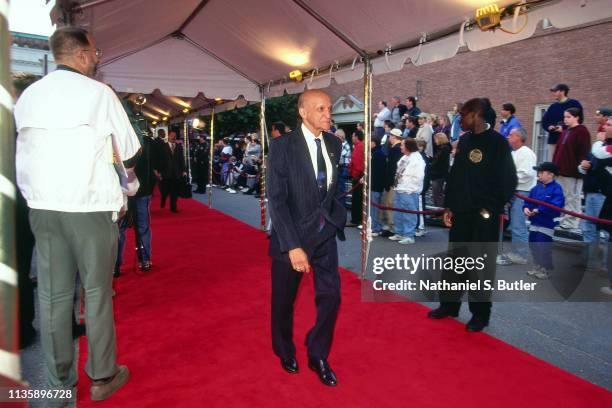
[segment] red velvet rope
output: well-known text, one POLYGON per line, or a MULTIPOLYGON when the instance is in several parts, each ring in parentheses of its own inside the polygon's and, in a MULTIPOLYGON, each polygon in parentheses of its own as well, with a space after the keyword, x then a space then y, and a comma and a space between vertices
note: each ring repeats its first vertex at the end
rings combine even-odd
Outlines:
POLYGON ((534 204, 541 205, 546 207, 560 212, 566 214, 590 221, 595 223, 599 223, 608 225, 612 225, 612 220, 602 219, 571 211, 561 208, 545 202, 528 197, 518 193, 513 194, 519 198, 523 200, 534 204))

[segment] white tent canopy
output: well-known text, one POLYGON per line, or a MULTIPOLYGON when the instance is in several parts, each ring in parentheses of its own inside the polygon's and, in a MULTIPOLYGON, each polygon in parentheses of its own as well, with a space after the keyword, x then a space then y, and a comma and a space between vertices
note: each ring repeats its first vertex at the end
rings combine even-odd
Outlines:
MULTIPOLYGON (((240 95, 251 101, 260 100, 260 88, 269 96, 281 95, 285 91, 292 93, 301 92, 306 88, 323 88, 329 86, 332 78, 340 84, 363 78, 363 66, 358 57, 371 56, 375 75, 400 70, 409 62, 420 65, 453 57, 461 46, 476 51, 531 37, 541 20, 548 19, 554 26, 562 28, 611 17, 612 9, 608 0, 573 0, 529 1, 535 4, 526 16, 519 16, 514 28, 511 19, 502 24, 509 30, 524 27, 518 34, 508 34, 500 30, 483 32, 476 27, 468 31, 458 27, 473 16, 475 8, 488 4, 489 0, 390 0, 381 3, 368 0, 129 0, 78 0, 81 10, 74 13, 73 24, 87 27, 92 31, 98 46, 103 50, 101 79, 120 91, 150 93, 158 87, 164 94, 190 97, 202 92, 209 98, 235 99, 240 95), (312 72, 300 83, 290 82, 285 78, 292 69, 312 72), (427 41, 432 36, 441 38, 427 41)), ((69 10, 72 0, 58 0, 51 17, 57 22, 64 11, 69 10)), ((501 7, 521 2, 507 0, 495 2, 501 7)))

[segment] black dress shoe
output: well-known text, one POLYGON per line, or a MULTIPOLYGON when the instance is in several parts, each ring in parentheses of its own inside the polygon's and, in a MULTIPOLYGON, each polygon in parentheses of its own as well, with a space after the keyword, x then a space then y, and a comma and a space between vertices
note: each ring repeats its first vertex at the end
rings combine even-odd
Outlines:
POLYGON ((337 379, 335 374, 329 365, 326 359, 316 360, 309 359, 309 368, 317 373, 319 378, 322 383, 328 386, 337 386, 337 379))
POLYGON ((470 320, 466 325, 466 330, 470 332, 481 332, 484 328, 488 326, 488 319, 485 319, 481 317, 473 316, 470 320))
POLYGON ((285 358, 287 359, 281 358, 280 361, 281 365, 284 370, 291 374, 295 374, 299 372, 299 369, 297 361, 295 357, 290 357, 292 358, 285 358))
POLYGON ((150 270, 152 268, 152 264, 150 261, 146 261, 141 263, 140 264, 140 269, 142 272, 146 272, 150 270))
POLYGON ((383 230, 380 234, 381 237, 387 237, 387 238, 394 235, 393 232, 392 232, 388 230, 383 230))
POLYGON ((458 312, 452 312, 448 309, 443 307, 439 307, 439 308, 432 310, 428 312, 427 316, 432 319, 440 319, 448 317, 456 317, 458 316, 458 312))

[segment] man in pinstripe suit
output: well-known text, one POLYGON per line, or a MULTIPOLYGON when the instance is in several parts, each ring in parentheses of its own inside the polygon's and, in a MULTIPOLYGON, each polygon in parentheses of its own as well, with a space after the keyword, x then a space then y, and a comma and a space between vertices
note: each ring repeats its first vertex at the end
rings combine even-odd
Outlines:
POLYGON ((305 342, 308 348, 309 366, 325 385, 333 386, 337 384, 336 376, 327 362, 340 302, 340 283, 336 237, 344 239, 343 229, 346 221, 346 211, 339 201, 338 166, 342 144, 335 136, 327 132, 331 125, 331 98, 321 90, 310 90, 303 93, 297 102, 302 123, 295 131, 271 140, 269 158, 268 193, 272 223, 270 254, 272 258, 272 339, 274 352, 280 358, 282 367, 290 373, 298 373, 298 367, 293 340, 293 307, 299 284, 304 273, 313 272, 317 313, 316 323, 308 333, 305 342))

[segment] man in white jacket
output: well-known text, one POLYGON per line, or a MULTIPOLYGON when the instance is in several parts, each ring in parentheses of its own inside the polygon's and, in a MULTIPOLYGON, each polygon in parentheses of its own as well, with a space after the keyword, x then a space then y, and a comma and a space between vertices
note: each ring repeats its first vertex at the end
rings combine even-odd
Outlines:
POLYGON ((120 102, 110 87, 93 79, 100 54, 87 30, 74 27, 65 27, 57 30, 50 38, 50 45, 58 68, 26 89, 15 106, 15 119, 18 132, 16 155, 16 169, 17 183, 30 208, 31 227, 36 240, 40 331, 49 389, 72 389, 77 383, 76 358, 73 354, 72 328, 73 296, 77 271, 85 289, 85 314, 88 342, 88 355, 85 371, 92 380, 91 400, 105 400, 125 384, 130 376, 127 367, 117 365, 112 296, 112 271, 116 259, 118 238, 117 213, 123 205, 123 196, 116 165, 133 168, 141 145, 120 102))
MULTIPOLYGON (((508 141, 512 150, 512 157, 516 168, 518 181, 516 192, 522 195, 527 196, 536 183, 536 171, 534 170, 537 160, 536 154, 528 147, 524 144, 527 138, 527 132, 522 128, 514 128, 509 132, 508 141)), ((524 200, 515 196, 512 201, 510 212, 510 227, 512 235, 512 252, 506 254, 507 259, 516 264, 526 264, 528 253, 528 230, 523 209, 524 200)))
MULTIPOLYGON (((404 155, 398 162, 394 188, 394 207, 397 208, 411 210, 418 210, 419 206, 420 194, 423 187, 425 168, 425 163, 418 149, 415 139, 408 138, 403 141, 401 145, 402 152, 404 155)), ((394 211, 395 235, 389 237, 390 240, 397 241, 401 244, 411 244, 415 243, 414 237, 418 221, 418 215, 414 214, 405 213, 394 211)))

